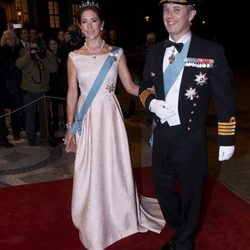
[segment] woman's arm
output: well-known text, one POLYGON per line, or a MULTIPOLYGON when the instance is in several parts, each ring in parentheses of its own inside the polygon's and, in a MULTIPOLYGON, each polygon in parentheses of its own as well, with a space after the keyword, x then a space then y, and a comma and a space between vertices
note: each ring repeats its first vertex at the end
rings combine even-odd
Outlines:
POLYGON ((78 98, 78 87, 77 74, 76 69, 70 57, 68 57, 67 65, 68 77, 68 82, 67 101, 67 123, 66 125, 67 129, 64 140, 64 143, 66 147, 67 152, 71 142, 75 144, 75 138, 74 134, 70 130, 72 125, 74 122, 75 115, 77 102, 78 98))
POLYGON ((74 65, 70 57, 69 57, 67 62, 68 80, 67 102, 67 123, 69 124, 73 124, 75 116, 76 107, 78 96, 78 90, 77 73, 74 65))
POLYGON ((125 56, 123 52, 119 60, 118 69, 118 73, 121 81, 124 87, 129 94, 133 95, 138 96, 139 86, 135 84, 134 83, 132 79, 131 75, 128 69, 125 56))

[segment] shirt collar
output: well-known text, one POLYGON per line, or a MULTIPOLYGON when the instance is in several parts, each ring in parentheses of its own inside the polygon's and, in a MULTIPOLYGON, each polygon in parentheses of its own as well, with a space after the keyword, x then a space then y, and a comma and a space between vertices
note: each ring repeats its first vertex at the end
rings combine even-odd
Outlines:
POLYGON ((169 40, 173 42, 180 43, 184 43, 184 44, 189 40, 191 36, 191 32, 190 31, 188 32, 183 36, 179 39, 177 40, 179 41, 174 41, 169 35, 169 40))

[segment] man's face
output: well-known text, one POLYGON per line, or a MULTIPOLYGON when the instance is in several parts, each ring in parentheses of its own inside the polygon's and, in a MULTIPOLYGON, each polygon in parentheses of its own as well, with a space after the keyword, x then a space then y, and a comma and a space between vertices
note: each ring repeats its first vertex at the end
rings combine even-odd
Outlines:
POLYGON ((29 39, 29 34, 27 30, 22 30, 21 35, 20 33, 21 40, 26 41, 30 40, 29 39))
POLYGON ((110 30, 110 34, 109 32, 110 36, 110 39, 114 41, 116 40, 117 36, 116 31, 114 30, 110 30))
POLYGON ((30 32, 29 36, 30 34, 30 39, 32 43, 33 40, 34 42, 37 36, 37 31, 35 29, 31 29, 30 32))
POLYGON ((166 28, 171 37, 177 40, 184 35, 190 30, 190 23, 191 21, 194 17, 196 13, 196 10, 192 9, 190 6, 186 5, 177 4, 171 3, 165 3, 163 6, 163 21, 166 28))

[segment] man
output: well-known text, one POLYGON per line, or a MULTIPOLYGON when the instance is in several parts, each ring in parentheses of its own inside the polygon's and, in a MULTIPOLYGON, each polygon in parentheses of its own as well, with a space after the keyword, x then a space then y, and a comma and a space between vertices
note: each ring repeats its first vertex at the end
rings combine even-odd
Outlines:
POLYGON ((138 66, 138 73, 137 73, 140 80, 141 80, 143 70, 145 63, 146 56, 148 51, 149 47, 156 42, 156 33, 152 31, 148 31, 146 35, 146 40, 144 44, 138 47, 138 49, 136 55, 136 62, 138 66))
POLYGON ((205 126, 206 117, 208 112, 209 103, 211 96, 215 99, 218 121, 219 161, 230 159, 234 153, 235 117, 235 109, 234 98, 231 85, 232 74, 225 57, 223 48, 213 42, 199 38, 190 32, 190 24, 197 13, 195 0, 162 0, 163 10, 163 20, 165 27, 169 34, 169 39, 151 46, 149 50, 144 70, 143 79, 139 93, 142 103, 154 117, 157 124, 154 130, 154 139, 152 152, 153 174, 156 194, 166 221, 175 232, 171 240, 163 245, 161 250, 191 250, 195 248, 195 236, 199 222, 203 190, 208 169, 207 162, 207 156, 205 126), (150 86, 155 86, 155 96, 146 89, 150 86), (179 185, 179 192, 176 191, 176 180, 179 185))
POLYGON ((39 36, 35 41, 31 42, 29 48, 22 48, 19 53, 20 55, 16 61, 16 67, 22 71, 22 79, 20 87, 22 91, 24 104, 26 106, 24 110, 25 116, 25 128, 28 140, 29 146, 37 146, 36 138, 35 123, 35 117, 37 108, 39 112, 40 132, 40 138, 39 143, 47 145, 48 143, 48 127, 47 129, 48 121, 48 105, 47 101, 44 97, 49 90, 49 84, 50 74, 55 72, 58 70, 58 66, 57 61, 55 55, 51 51, 47 50, 45 44, 44 40, 39 36))
POLYGON ((30 45, 29 36, 29 32, 27 28, 22 28, 20 31, 20 37, 21 39, 19 47, 20 45, 20 49, 23 48, 29 47, 30 45))
POLYGON ((110 39, 109 44, 114 46, 118 46, 117 35, 117 31, 114 29, 110 29, 109 32, 109 37, 110 39))

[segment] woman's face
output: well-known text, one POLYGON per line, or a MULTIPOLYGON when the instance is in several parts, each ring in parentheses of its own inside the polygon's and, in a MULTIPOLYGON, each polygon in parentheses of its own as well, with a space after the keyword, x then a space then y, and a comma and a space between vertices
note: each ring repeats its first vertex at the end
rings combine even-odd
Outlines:
POLYGON ((15 34, 10 32, 6 35, 5 40, 6 45, 8 45, 10 47, 14 47, 16 44, 16 36, 14 35, 15 34))
POLYGON ((54 40, 50 40, 49 43, 49 48, 52 52, 57 53, 58 45, 56 41, 54 40))
POLYGON ((7 35, 6 40, 5 41, 8 46, 13 48, 16 44, 16 37, 15 37, 11 35, 7 35))
POLYGON ((65 33, 63 31, 59 31, 58 34, 58 39, 59 41, 63 41, 64 39, 65 33))
POLYGON ((80 27, 85 37, 90 40, 93 40, 100 36, 101 32, 102 23, 100 19, 97 15, 95 11, 91 10, 86 10, 82 12, 81 18, 80 27))

